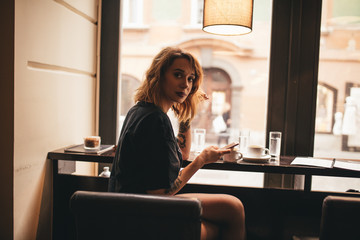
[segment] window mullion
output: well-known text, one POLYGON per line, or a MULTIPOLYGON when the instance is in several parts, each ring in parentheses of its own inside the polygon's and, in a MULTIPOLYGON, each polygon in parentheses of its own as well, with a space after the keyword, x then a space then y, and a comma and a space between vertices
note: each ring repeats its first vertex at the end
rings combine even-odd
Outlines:
MULTIPOLYGON (((292 0, 274 0, 273 5, 273 16, 270 60, 268 113, 267 132, 274 130, 283 131, 282 155, 307 156, 312 156, 314 139, 315 125, 316 93, 318 69, 321 8, 321 0, 306 0, 302 1, 292 0)), ((276 174, 266 174, 264 180, 264 187, 288 187, 295 182, 293 177, 286 177, 276 174)))

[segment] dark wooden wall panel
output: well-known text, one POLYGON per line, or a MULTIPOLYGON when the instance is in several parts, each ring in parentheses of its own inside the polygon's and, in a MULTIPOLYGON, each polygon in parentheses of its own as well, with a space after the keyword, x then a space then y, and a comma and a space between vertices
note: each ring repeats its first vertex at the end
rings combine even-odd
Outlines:
POLYGON ((0 80, 0 104, 1 108, 0 121, 0 139, 1 151, 0 190, 1 199, 0 201, 2 212, 1 210, 0 225, 0 239, 13 239, 14 229, 14 206, 13 202, 14 190, 14 164, 13 160, 14 156, 14 78, 14 35, 15 17, 14 0, 5 0, 1 2, 0 13, 0 26, 1 30, 0 45, 0 50, 1 54, 0 59, 0 71, 1 75, 0 80))

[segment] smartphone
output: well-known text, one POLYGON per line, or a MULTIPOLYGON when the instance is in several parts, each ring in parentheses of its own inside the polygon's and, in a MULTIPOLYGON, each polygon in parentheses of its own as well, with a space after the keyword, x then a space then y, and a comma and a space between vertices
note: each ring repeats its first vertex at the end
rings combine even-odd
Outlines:
POLYGON ((221 148, 224 149, 229 149, 233 148, 238 145, 239 145, 239 142, 235 142, 231 143, 221 148))

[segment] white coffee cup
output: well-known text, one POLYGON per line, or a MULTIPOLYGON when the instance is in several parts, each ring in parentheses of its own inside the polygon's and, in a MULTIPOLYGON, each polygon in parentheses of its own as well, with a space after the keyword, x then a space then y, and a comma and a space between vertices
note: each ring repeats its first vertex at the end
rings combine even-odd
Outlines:
POLYGON ((263 157, 269 154, 269 149, 261 146, 255 145, 250 145, 252 146, 248 146, 247 153, 248 156, 251 157, 263 157))
POLYGON ((236 161, 241 159, 242 157, 242 155, 237 148, 232 148, 230 153, 224 154, 223 157, 223 161, 226 162, 236 162, 236 161))

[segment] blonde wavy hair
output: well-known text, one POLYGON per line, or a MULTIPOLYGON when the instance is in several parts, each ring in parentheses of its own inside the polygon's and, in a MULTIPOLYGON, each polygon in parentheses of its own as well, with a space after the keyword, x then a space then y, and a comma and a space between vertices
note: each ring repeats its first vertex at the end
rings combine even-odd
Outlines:
POLYGON ((142 101, 154 103, 154 104, 159 106, 164 94, 161 87, 161 82, 164 81, 164 77, 165 73, 173 63, 175 59, 184 58, 188 60, 193 68, 195 73, 195 78, 193 82, 192 88, 186 100, 182 103, 177 103, 171 106, 180 122, 191 121, 196 114, 198 105, 199 103, 207 98, 206 94, 199 88, 203 80, 203 73, 202 68, 196 58, 191 54, 179 48, 173 47, 168 47, 161 50, 154 58, 150 68, 146 71, 145 79, 137 90, 134 98, 135 102, 142 101))

